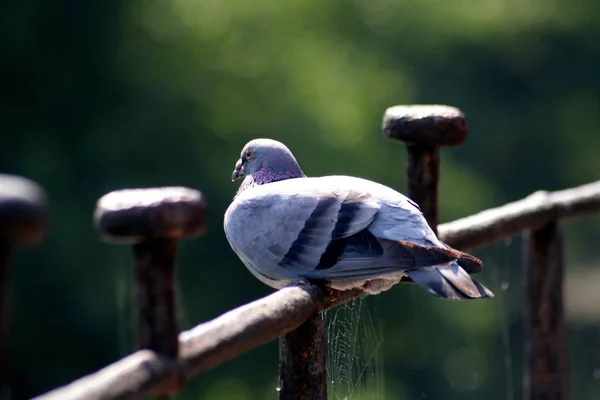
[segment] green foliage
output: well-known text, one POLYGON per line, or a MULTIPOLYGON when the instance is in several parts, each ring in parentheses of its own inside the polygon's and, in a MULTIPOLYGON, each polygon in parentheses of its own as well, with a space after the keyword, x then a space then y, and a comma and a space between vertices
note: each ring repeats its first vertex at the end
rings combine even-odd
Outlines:
MULTIPOLYGON (((411 0, 248 1, 233 0, 117 1, 7 0, 0 5, 2 69, 0 170, 30 177, 48 190, 53 223, 44 245, 18 255, 14 268, 13 370, 18 399, 34 396, 104 366, 131 351, 131 249, 100 243, 90 221, 96 199, 108 191, 128 187, 184 185, 203 190, 210 207, 210 229, 204 239, 182 242, 178 261, 183 329, 270 292, 244 269, 228 246, 222 231, 222 216, 237 187, 228 180, 242 145, 253 137, 270 137, 284 141, 294 152, 308 175, 349 174, 370 178, 400 189, 404 187, 404 152, 402 146, 386 141, 380 132, 381 116, 388 106, 410 103, 441 103, 460 107, 467 115, 471 135, 462 147, 442 151, 441 216, 446 221, 518 198, 538 189, 557 189, 598 179, 600 143, 597 131, 600 121, 600 48, 595 44, 600 28, 600 3, 590 0, 459 1, 411 0)), ((492 302, 446 304, 413 287, 400 287, 382 295, 385 344, 386 398, 511 398, 507 392, 519 393, 521 355, 521 270, 518 244, 500 245, 480 254, 488 266, 480 279, 499 295, 492 302), (504 357, 510 350, 514 366, 508 368, 504 357), (499 287, 504 280, 512 282, 507 292, 499 287)), ((192 380, 182 398, 239 399, 275 398, 276 348, 272 343, 192 380)), ((569 262, 599 260, 595 235, 600 234, 596 221, 567 229, 569 262)), ((591 373, 600 360, 573 363, 573 398, 591 398, 600 388, 591 373)), ((588 354, 579 344, 598 339, 592 323, 573 322, 570 329, 573 351, 588 354)))

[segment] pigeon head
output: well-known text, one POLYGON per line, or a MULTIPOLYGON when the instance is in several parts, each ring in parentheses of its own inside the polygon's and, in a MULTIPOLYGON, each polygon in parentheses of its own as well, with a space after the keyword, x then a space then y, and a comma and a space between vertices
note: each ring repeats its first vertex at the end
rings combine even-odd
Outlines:
POLYGON ((246 144, 242 150, 240 157, 235 166, 232 176, 232 181, 245 177, 243 186, 268 183, 293 178, 303 177, 305 176, 292 153, 283 143, 270 139, 254 139, 246 144))

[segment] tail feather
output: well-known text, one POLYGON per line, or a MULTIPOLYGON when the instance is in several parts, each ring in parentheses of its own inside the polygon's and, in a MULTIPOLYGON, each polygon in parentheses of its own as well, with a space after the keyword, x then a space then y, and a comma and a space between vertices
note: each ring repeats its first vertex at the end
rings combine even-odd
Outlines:
POLYGON ((453 263, 447 266, 437 266, 436 268, 441 275, 452 285, 464 295, 471 298, 478 298, 482 296, 478 288, 474 283, 474 281, 467 273, 467 272, 456 263, 453 263))
POLYGON ((406 271, 406 274, 417 284, 435 296, 452 300, 463 300, 485 298, 490 298, 494 297, 493 293, 488 289, 478 282, 470 277, 456 262, 449 265, 420 268, 406 271))
POLYGON ((415 269, 407 271, 406 274, 417 284, 434 296, 454 300, 462 300, 467 299, 460 292, 443 277, 435 267, 427 267, 423 268, 415 269))

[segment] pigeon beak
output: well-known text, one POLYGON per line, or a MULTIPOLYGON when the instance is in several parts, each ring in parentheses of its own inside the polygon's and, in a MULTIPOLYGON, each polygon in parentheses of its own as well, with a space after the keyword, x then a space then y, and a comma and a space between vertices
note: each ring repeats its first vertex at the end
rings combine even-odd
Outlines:
POLYGON ((243 172, 242 171, 242 161, 240 160, 239 159, 236 163, 231 179, 232 179, 232 182, 244 176, 243 172))

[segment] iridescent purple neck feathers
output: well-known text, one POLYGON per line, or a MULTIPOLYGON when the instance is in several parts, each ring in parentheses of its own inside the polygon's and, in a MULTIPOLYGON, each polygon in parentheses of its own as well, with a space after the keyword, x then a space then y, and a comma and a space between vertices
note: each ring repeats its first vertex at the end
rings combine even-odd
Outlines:
POLYGON ((295 168, 284 171, 274 171, 266 169, 262 169, 252 174, 245 177, 236 194, 239 194, 245 190, 255 186, 271 183, 288 179, 307 177, 297 165, 295 168))

